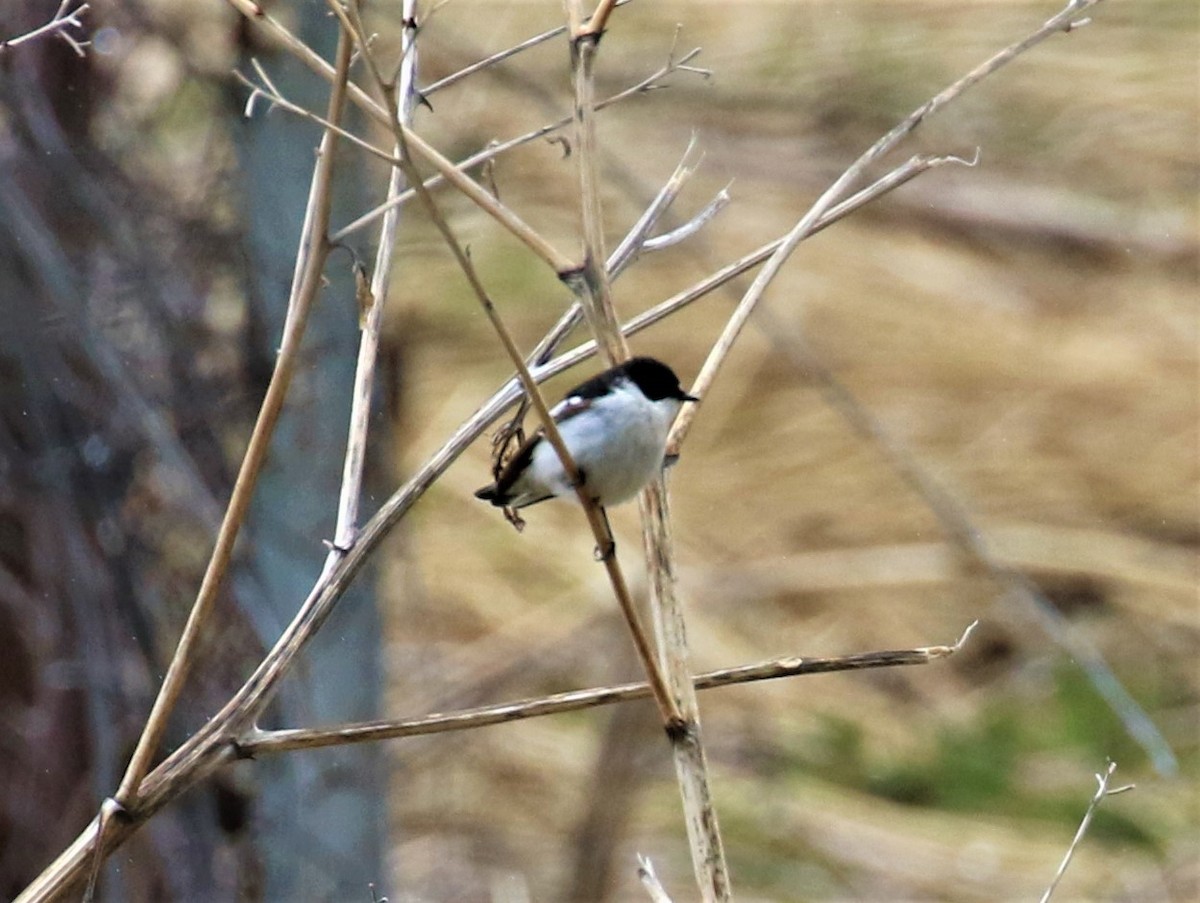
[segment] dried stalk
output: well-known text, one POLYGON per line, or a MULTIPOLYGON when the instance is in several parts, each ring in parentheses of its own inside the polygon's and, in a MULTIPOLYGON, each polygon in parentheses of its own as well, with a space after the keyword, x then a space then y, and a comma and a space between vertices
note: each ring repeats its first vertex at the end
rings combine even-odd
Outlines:
MULTIPOLYGON (((415 133, 401 125, 400 130, 408 147, 441 173, 443 177, 518 239, 557 273, 569 273, 574 265, 508 208, 415 133)), ((247 18, 259 24, 285 49, 316 73, 326 78, 332 78, 332 67, 323 59, 260 6, 250 0, 226 0, 247 18)), ((353 82, 348 82, 348 98, 387 128, 393 128, 393 111, 372 98, 353 82)), ((334 3, 331 7, 336 15, 344 15, 339 4, 334 3)))
POLYGON ((1135 785, 1126 785, 1112 789, 1108 788, 1109 782, 1116 768, 1116 762, 1109 761, 1105 773, 1095 775, 1098 787, 1087 808, 1075 835, 1052 881, 1040 899, 1039 903, 1047 903, 1064 875, 1100 804, 1106 797, 1116 795, 1134 789, 1135 785))
POLYGON ((609 367, 629 358, 629 350, 622 334, 612 301, 611 288, 603 263, 606 259, 597 147, 596 146, 594 65, 601 34, 583 23, 583 0, 570 0, 567 4, 571 68, 575 107, 575 145, 580 184, 581 216, 584 247, 583 264, 570 273, 560 272, 560 276, 581 302, 583 313, 609 367))
MULTIPOLYGON (((368 307, 362 319, 362 329, 353 390, 349 434, 332 553, 325 567, 332 567, 335 557, 354 542, 356 536, 375 372, 383 314, 388 294, 396 232, 399 224, 400 208, 394 205, 384 217, 377 248, 375 265, 366 303, 368 307)), ((396 115, 403 124, 410 126, 417 100, 416 0, 404 0, 402 11, 402 59, 400 71, 396 115)), ((402 191, 406 179, 400 167, 396 166, 390 172, 387 196, 391 200, 402 191)), ((396 145, 395 154, 399 163, 401 149, 396 145)))
POLYGON ((76 28, 82 30, 84 26, 80 17, 90 9, 89 3, 83 3, 74 9, 70 9, 73 0, 63 0, 50 20, 28 32, 0 42, 0 53, 28 42, 36 40, 47 35, 56 34, 66 42, 79 57, 85 56, 85 49, 90 42, 77 40, 67 29, 76 28))
POLYGON ((667 679, 686 724, 686 731, 671 735, 672 752, 680 791, 695 876, 703 901, 725 901, 731 899, 731 886, 716 810, 712 800, 698 706, 691 674, 691 666, 684 614, 677 592, 665 475, 642 491, 640 498, 644 542, 650 588, 650 604, 660 658, 665 664, 667 679))
MULTIPOLYGON (((573 118, 569 116, 511 139, 487 147, 459 162, 456 168, 465 172, 517 147, 522 146, 571 125, 573 118)), ((657 87, 660 80, 675 71, 701 71, 687 65, 700 51, 697 47, 676 60, 672 56, 663 67, 635 84, 596 104, 597 111, 657 87)), ((415 190, 410 188, 394 199, 363 214, 333 234, 332 239, 336 242, 372 222, 392 206, 407 203, 415 196, 415 190)), ((426 178, 424 185, 429 189, 443 184, 445 180, 440 174, 426 178)), ((559 34, 566 29, 558 29, 559 34)))
MULTIPOLYGON (((647 682, 633 682, 613 686, 565 692, 542 697, 430 715, 414 719, 384 720, 323 729, 250 730, 236 742, 239 755, 253 757, 272 753, 393 739, 465 730, 641 699, 652 694, 647 682)), ((706 690, 759 681, 844 671, 926 664, 953 655, 962 649, 975 627, 973 622, 955 643, 904 650, 890 650, 831 657, 789 657, 689 676, 688 680, 696 690, 706 690)))

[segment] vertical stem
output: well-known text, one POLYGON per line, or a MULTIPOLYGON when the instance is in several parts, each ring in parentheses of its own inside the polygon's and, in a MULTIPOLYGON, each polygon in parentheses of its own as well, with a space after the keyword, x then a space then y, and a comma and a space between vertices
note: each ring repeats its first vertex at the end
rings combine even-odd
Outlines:
POLYGON ((581 33, 582 10, 580 3, 572 2, 569 6, 570 21, 572 78, 575 95, 575 141, 579 170, 584 259, 582 267, 571 273, 560 275, 580 300, 591 330, 610 366, 628 359, 629 353, 612 301, 611 288, 605 266, 606 259, 595 128, 594 65, 600 38, 598 33, 581 33))
POLYGON ((664 666, 669 688, 684 720, 685 730, 669 734, 683 807, 695 878, 705 903, 731 900, 731 887, 719 825, 709 786, 706 756, 702 741, 699 714, 682 606, 678 597, 668 500, 664 478, 660 477, 643 491, 640 499, 643 525, 643 534, 651 593, 651 608, 660 659, 664 666))
MULTIPOLYGON (((329 568, 339 555, 355 541, 363 477, 372 396, 383 314, 390 282, 392 259, 401 208, 395 205, 384 214, 370 286, 371 304, 361 324, 362 332, 356 369, 347 449, 334 538, 334 550, 326 564, 329 568)), ((416 103, 417 52, 415 47, 417 0, 403 0, 402 59, 397 97, 397 116, 402 125, 410 126, 416 103)), ((400 167, 392 167, 386 197, 390 201, 404 191, 405 177, 400 167)), ((393 153, 399 157, 402 150, 398 143, 393 145, 393 153)))

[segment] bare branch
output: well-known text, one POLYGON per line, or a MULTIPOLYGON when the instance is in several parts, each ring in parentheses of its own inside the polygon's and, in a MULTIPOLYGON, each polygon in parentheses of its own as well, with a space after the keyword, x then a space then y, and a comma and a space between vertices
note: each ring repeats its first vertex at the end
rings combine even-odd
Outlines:
POLYGON ((71 34, 68 29, 77 28, 83 31, 84 25, 80 17, 90 9, 89 3, 83 3, 73 9, 69 9, 73 0, 62 0, 52 18, 42 25, 26 33, 0 42, 0 53, 28 42, 36 40, 47 35, 56 35, 66 42, 79 57, 85 56, 85 48, 91 44, 87 41, 80 41, 71 34))
POLYGON ((671 231, 646 239, 641 246, 643 251, 659 251, 680 243, 696 234, 712 221, 732 200, 729 192, 730 184, 718 192, 709 204, 688 221, 671 231))
MULTIPOLYGON (((368 293, 368 308, 361 318, 362 329, 353 390, 349 432, 332 554, 327 563, 327 568, 335 563, 334 557, 353 543, 357 532, 358 513, 361 498, 374 378, 384 311, 390 283, 394 245, 400 217, 400 207, 391 207, 384 218, 376 251, 375 266, 368 293)), ((411 125, 417 101, 416 0, 404 0, 402 12, 402 56, 395 114, 400 124, 411 125)), ((396 145, 397 165, 391 168, 387 192, 389 198, 394 198, 404 187, 404 175, 400 163, 402 148, 396 145)))
POLYGON ((650 233, 663 215, 671 206, 694 173, 699 163, 696 137, 693 135, 673 173, 650 204, 607 260, 606 269, 610 281, 615 279, 634 262, 650 241, 650 233))
POLYGON ((526 50, 540 45, 565 33, 567 26, 557 26, 483 59, 477 61, 431 84, 422 90, 421 94, 427 97, 464 79, 469 76, 498 64, 526 50))
MULTIPOLYGON (((368 722, 326 729, 299 729, 264 731, 252 729, 236 742, 239 754, 246 756, 384 740, 471 729, 641 699, 652 694, 646 681, 605 687, 572 691, 537 698, 429 715, 421 718, 368 722)), ((970 625, 955 643, 904 650, 879 651, 831 657, 788 657, 691 676, 689 680, 700 691, 746 683, 812 674, 925 664, 950 656, 961 650, 976 626, 976 622, 970 625)))
POLYGON ((653 903, 673 903, 661 884, 653 868, 652 862, 648 857, 638 854, 638 875, 639 879, 647 891, 653 903))
POLYGON ((1040 903, 1047 903, 1064 875, 1100 804, 1106 797, 1116 795, 1134 789, 1135 785, 1126 785, 1110 790, 1108 784, 1117 766, 1115 762, 1109 761, 1105 773, 1095 775, 1098 787, 1089 804, 1078 828, 1066 852, 1052 881, 1040 899, 1040 903))
MULTIPOLYGON (((492 144, 458 163, 456 168, 464 172, 476 166, 481 165, 510 150, 544 137, 569 126, 573 120, 570 115, 532 131, 503 142, 492 144)), ((693 71, 683 64, 700 53, 700 48, 694 48, 677 61, 670 59, 665 65, 637 83, 596 104, 596 111, 601 110, 639 94, 644 94, 659 86, 661 79, 675 71, 693 71)), ((411 188, 394 199, 363 214, 333 234, 332 239, 336 242, 380 217, 389 207, 409 202, 415 194, 415 190, 411 188)), ((424 185, 429 189, 443 184, 446 180, 442 175, 435 175, 425 180, 424 185)))
MULTIPOLYGON (((259 97, 266 99, 270 104, 334 132, 343 139, 361 148, 381 160, 394 166, 399 166, 399 159, 342 127, 331 123, 327 119, 288 100, 275 86, 257 60, 251 60, 252 64, 263 85, 255 84, 252 80, 240 72, 233 72, 234 77, 251 90, 243 114, 248 118, 252 116, 255 104, 259 97)), ((399 205, 388 204, 385 209, 390 210, 399 205)))
MULTIPOLYGON (((407 146, 441 173, 443 177, 524 244, 557 273, 571 272, 573 264, 519 217, 516 213, 498 201, 483 187, 467 176, 415 132, 401 126, 407 146)), ((333 69, 324 59, 260 6, 250 0, 227 0, 235 9, 265 29, 280 45, 317 74, 328 79, 333 78, 333 69)), ((393 127, 387 107, 372 98, 356 84, 348 82, 348 98, 387 128, 393 127)), ((331 7, 335 13, 342 8, 336 4, 331 7)))

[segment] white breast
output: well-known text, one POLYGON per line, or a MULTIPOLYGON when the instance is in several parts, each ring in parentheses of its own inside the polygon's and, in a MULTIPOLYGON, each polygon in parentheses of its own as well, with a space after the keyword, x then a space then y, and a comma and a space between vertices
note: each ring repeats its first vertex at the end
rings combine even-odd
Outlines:
MULTIPOLYGON (((628 500, 655 476, 662 464, 667 433, 681 405, 679 401, 672 399, 651 402, 634 386, 623 384, 608 395, 593 400, 588 410, 561 423, 560 432, 577 465, 584 472, 585 488, 606 507, 628 500)), ((573 491, 567 483, 556 454, 548 442, 542 441, 534 453, 529 476, 558 495, 565 495, 573 491)))

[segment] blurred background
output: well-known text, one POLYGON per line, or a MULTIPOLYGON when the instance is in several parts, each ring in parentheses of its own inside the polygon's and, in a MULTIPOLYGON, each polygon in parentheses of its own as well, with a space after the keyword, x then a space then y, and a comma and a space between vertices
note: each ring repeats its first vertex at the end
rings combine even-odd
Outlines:
MULTIPOLYGON (((929 666, 811 677, 709 691, 700 700, 711 779, 736 894, 742 900, 1035 900, 1049 883, 1109 758, 1136 790, 1105 801, 1055 899, 1184 901, 1200 897, 1200 614, 1197 609, 1200 210, 1200 17, 1185 0, 1109 1, 1083 30, 1049 39, 921 127, 874 175, 916 153, 979 155, 979 165, 933 171, 802 245, 769 292, 704 405, 668 484, 695 671, 796 654, 821 656, 953 642, 976 618, 980 629, 959 656, 929 666), (1094 645, 1179 759, 1176 774, 1157 768, 1040 620, 949 541, 945 510, 964 511, 998 561, 1032 578, 1077 640, 1094 645), (884 448, 847 418, 847 397, 890 439, 884 448), (937 488, 940 509, 912 486, 914 469, 937 488)), ((0 51, 0 630, 0 893, 15 894, 76 836, 118 780, 193 597, 275 352, 318 132, 279 110, 243 119, 246 92, 229 74, 258 58, 292 101, 323 110, 326 90, 220 3, 95 2, 84 57, 56 38, 0 51)), ((370 899, 369 883, 394 900, 640 900, 634 854, 647 854, 676 901, 696 897, 673 771, 649 701, 455 734, 240 763, 162 814, 115 856, 105 878, 106 899, 370 899)), ((919 103, 1059 10, 1056 3, 837 2, 634 2, 616 12, 599 54, 599 95, 623 90, 694 46, 708 75, 680 71, 600 116, 609 241, 615 246, 696 135, 706 158, 672 216, 681 223, 730 181, 733 203, 696 239, 645 258, 615 284, 615 306, 626 319, 786 231, 850 162, 919 103)), ((480 440, 418 504, 304 659, 265 726, 303 726, 434 712, 640 677, 583 518, 566 502, 535 507, 520 535, 470 492, 488 479, 489 443, 480 440)), ((305 596, 331 534, 357 328, 347 255, 334 254, 301 375, 222 607, 170 740, 176 745, 235 689, 305 596)), ((510 374, 503 353, 436 234, 414 206, 400 228, 368 513, 510 374)), ((566 45, 560 38, 430 96, 416 127, 452 159, 570 113, 566 45)), ((518 341, 530 349, 568 302, 554 275, 457 195, 437 194, 518 341)), ((437 8, 420 33, 424 85, 562 21, 559 3, 456 1, 437 8)), ((542 139, 501 157, 481 178, 565 253, 579 251, 575 158, 542 139)), ((691 380, 751 275, 632 340, 691 380)), ((375 161, 346 151, 334 227, 348 223, 382 194, 387 175, 375 161)), ((322 2, 283 2, 270 8, 328 58, 335 36, 322 2)), ((636 591, 645 589, 636 505, 611 512, 622 558, 636 591)), ((52 17, 57 2, 19 0, 0 13, 0 38, 25 32, 52 17)), ((384 59, 397 45, 398 2, 369 7, 384 59)), ((597 370, 592 363, 551 382, 550 397, 597 370)), ((345 242, 369 260, 375 235, 367 228, 345 242)))

